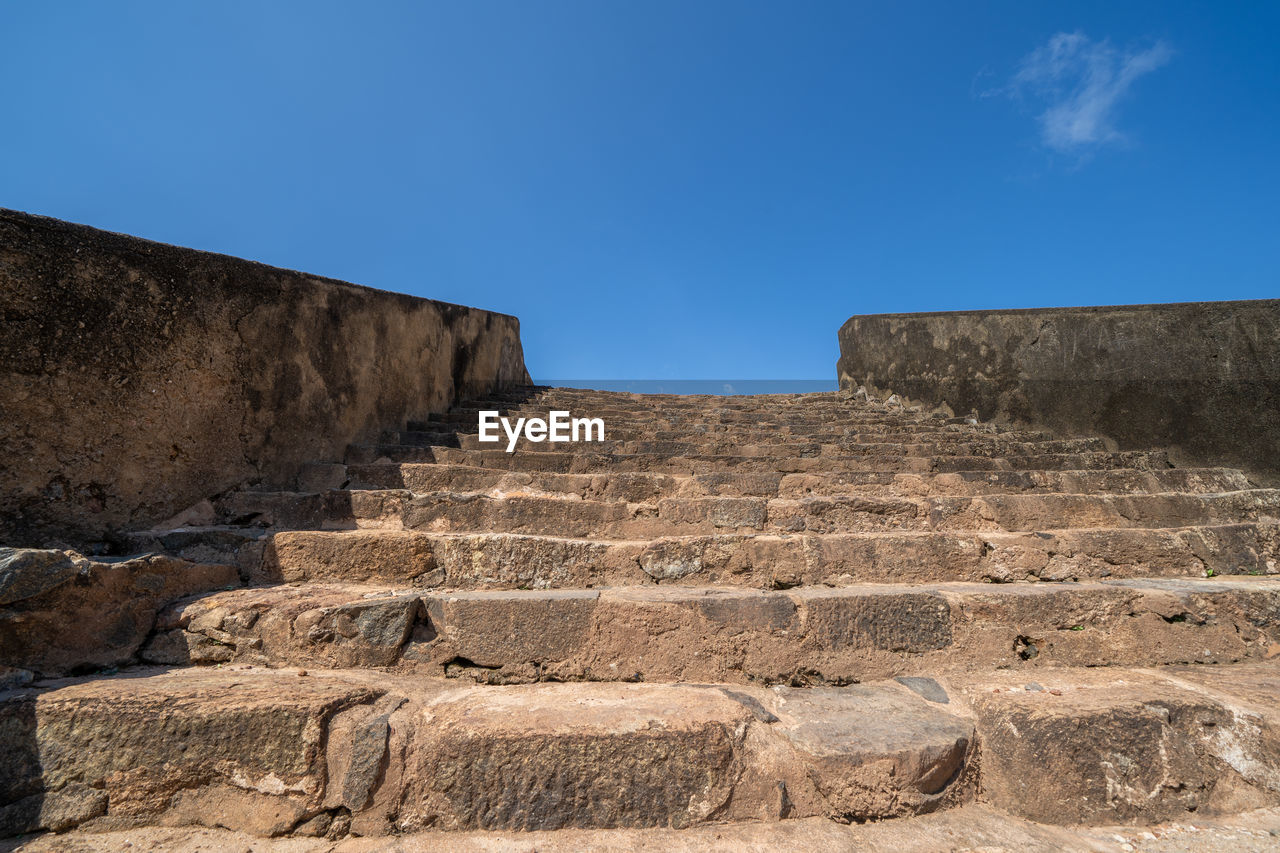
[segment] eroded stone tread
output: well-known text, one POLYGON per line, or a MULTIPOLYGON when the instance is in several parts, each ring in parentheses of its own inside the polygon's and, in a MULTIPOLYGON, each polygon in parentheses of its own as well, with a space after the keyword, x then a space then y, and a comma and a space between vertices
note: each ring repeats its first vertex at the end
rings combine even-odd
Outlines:
POLYGON ((499 533, 435 533, 399 530, 285 531, 271 534, 263 578, 298 582, 318 580, 356 581, 370 580, 424 587, 475 588, 570 588, 637 585, 651 582, 776 588, 860 582, 1055 581, 1134 577, 1276 574, 1280 552, 1280 524, 1260 523, 1163 528, 1048 530, 1031 532, 903 531, 825 534, 718 534, 619 540, 499 533))
POLYGON ((1240 577, 1229 579, 1143 579, 1064 584, 868 584, 773 591, 681 586, 614 587, 598 590, 416 591, 334 584, 230 590, 181 602, 160 615, 156 634, 140 655, 149 662, 167 664, 242 662, 320 667, 397 666, 438 675, 464 675, 498 683, 555 680, 647 682, 693 680, 776 683, 845 683, 901 675, 1008 668, 1030 671, 1061 665, 1119 666, 1228 663, 1266 658, 1280 642, 1280 580, 1240 577))
POLYGON ((1045 825, 1013 817, 984 805, 969 805, 932 814, 873 823, 845 825, 817 818, 772 822, 730 823, 684 829, 610 830, 567 830, 532 832, 422 832, 387 838, 353 838, 338 842, 307 838, 264 839, 225 830, 198 828, 150 828, 142 832, 50 834, 28 842, 21 850, 41 853, 115 853, 127 842, 146 849, 200 853, 249 849, 263 853, 527 853, 531 849, 553 853, 613 853, 624 850, 646 853, 758 853, 826 851, 833 853, 930 853, 955 849, 1002 853, 1060 853, 1065 850, 1097 853, 1271 853, 1280 837, 1280 808, 1261 809, 1223 818, 1198 817, 1147 826, 1063 827, 1045 825))
POLYGON ((380 849, 378 836, 400 835, 396 844, 606 846, 773 848, 939 849, 942 844, 1015 849, 1116 849, 1106 834, 1030 823, 1140 823, 1239 813, 1280 806, 1280 491, 1259 489, 1237 470, 1175 468, 1161 449, 1116 450, 1108 441, 1016 429, 847 393, 722 398, 530 388, 475 401, 421 423, 390 425, 337 458, 306 466, 291 492, 245 488, 175 518, 176 528, 131 533, 126 547, 169 554, 82 566, 66 554, 0 579, 0 591, 20 590, 0 623, 0 639, 27 637, 23 668, 0 669, 0 729, 17 748, 0 758, 0 830, 71 829, 74 842, 130 825, 202 823, 340 849, 380 849), (476 440, 477 411, 544 416, 551 407, 606 419, 607 442, 576 446, 520 441, 514 454, 476 440), (62 594, 95 634, 110 635, 83 588, 138 602, 105 656, 57 657, 84 638, 26 626, 39 595, 62 594), (41 677, 97 668, 94 678, 52 684, 41 677), (178 668, 102 671, 140 661, 178 668))
POLYGON ((973 722, 892 682, 810 696, 804 691, 707 684, 548 684, 487 688, 436 679, 398 679, 365 672, 233 668, 141 672, 90 681, 53 682, 0 695, 0 724, 7 736, 0 819, 8 832, 78 827, 108 830, 154 822, 222 826, 259 835, 326 833, 337 822, 358 836, 430 829, 531 831, 566 828, 685 827, 723 820, 821 816, 862 820, 920 813, 939 803, 971 802, 977 785, 971 765, 973 722), (872 719, 886 708, 915 722, 916 745, 872 719))

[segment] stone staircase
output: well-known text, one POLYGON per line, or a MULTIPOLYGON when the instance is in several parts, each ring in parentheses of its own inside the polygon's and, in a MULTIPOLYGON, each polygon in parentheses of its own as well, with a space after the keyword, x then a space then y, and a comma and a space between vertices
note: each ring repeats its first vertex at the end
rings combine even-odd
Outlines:
MULTIPOLYGON (((539 845, 712 849, 864 849, 860 825, 883 821, 879 843, 898 850, 1010 844, 1009 849, 1120 849, 1110 835, 1052 825, 1154 825, 1173 820, 1262 820, 1280 801, 1280 491, 1256 488, 1234 469, 1174 469, 1162 452, 1117 452, 1098 439, 1065 439, 923 412, 849 393, 731 397, 648 396, 536 387, 469 405, 349 449, 347 464, 314 463, 299 476, 298 492, 237 491, 216 499, 202 525, 135 533, 125 549, 235 568, 240 581, 169 604, 121 671, 41 682, 2 695, 0 724, 11 744, 0 822, 12 831, 80 828, 58 839, 106 850, 139 826, 203 825, 251 835, 326 838, 412 834, 421 845, 524 843, 507 832, 538 832, 539 845), (551 408, 605 420, 606 442, 556 445, 521 441, 513 454, 476 440, 477 413, 486 407, 543 418, 551 408)), ((159 846, 187 844, 156 829, 159 846)))

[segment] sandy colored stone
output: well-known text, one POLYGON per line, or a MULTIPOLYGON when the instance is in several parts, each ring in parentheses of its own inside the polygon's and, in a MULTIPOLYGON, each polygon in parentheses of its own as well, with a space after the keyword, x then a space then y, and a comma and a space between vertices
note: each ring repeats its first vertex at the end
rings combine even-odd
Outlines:
POLYGON ((1280 376, 1280 299, 1249 301, 854 316, 839 329, 841 387, 852 391, 858 384, 879 392, 891 391, 932 405, 944 402, 957 412, 975 411, 983 418, 1019 421, 1074 434, 1110 436, 1123 447, 1172 446, 1185 457, 1241 467, 1274 480, 1278 469, 1272 448, 1280 444, 1280 387, 1276 376, 1280 376))
POLYGON ((588 641, 599 592, 569 590, 532 593, 512 592, 463 592, 432 597, 427 607, 432 629, 438 636, 440 649, 431 651, 432 658, 447 662, 455 658, 465 659, 470 666, 497 667, 512 663, 544 664, 565 661, 581 653, 588 641))
POLYGON ((551 685, 528 688, 487 688, 445 697, 423 709, 406 776, 406 794, 399 824, 404 831, 433 825, 441 828, 542 829, 566 827, 681 826, 702 822, 724 807, 734 787, 736 745, 750 716, 746 708, 711 690, 675 687, 658 689, 637 685, 551 685))
POLYGON ((895 685, 835 688, 778 688, 773 706, 780 719, 777 728, 803 756, 826 803, 827 815, 846 821, 876 819, 926 812, 973 798, 978 777, 969 763, 976 753, 973 722, 952 713, 945 707, 895 685))
POLYGON ((151 555, 120 561, 89 560, 71 551, 17 551, 17 555, 45 555, 39 558, 9 559, 7 574, 8 603, 0 607, 0 663, 47 675, 58 675, 120 665, 130 661, 154 628, 156 612, 179 596, 240 584, 237 569, 232 565, 192 563, 166 556, 151 555))
POLYGON ((33 853, 115 853, 129 843, 136 848, 177 853, 210 853, 251 850, 263 853, 492 853, 611 853, 620 849, 651 853, 765 853, 822 850, 836 853, 935 853, 940 850, 983 851, 987 853, 1060 853, 1063 849, 1091 853, 1214 853, 1225 850, 1261 853, 1275 850, 1280 832, 1280 810, 1259 810, 1224 819, 1201 819, 1155 825, 1148 828, 1110 827, 1074 830, 1036 824, 981 806, 969 806, 936 814, 856 826, 844 826, 819 819, 764 823, 734 823, 678 830, 666 829, 564 830, 536 832, 422 832, 394 838, 353 838, 338 842, 289 838, 264 840, 239 833, 198 828, 137 830, 129 832, 82 833, 37 838, 18 848, 33 853))
MULTIPOLYGON (((966 690, 975 712, 983 754, 983 797, 993 804, 1029 819, 1055 823, 1147 823, 1233 813, 1280 803, 1280 787, 1275 776, 1261 768, 1274 766, 1275 676, 1260 684, 1266 711, 1241 712, 1223 692, 1212 692, 1176 678, 1166 679, 1160 670, 1124 671, 1065 669, 1038 673, 1034 691, 1007 675, 980 679, 966 690)), ((1269 665, 1252 665, 1241 673, 1256 684, 1258 675, 1275 671, 1269 665)))
POLYGON ((324 747, 329 720, 342 709, 374 701, 375 690, 277 672, 227 672, 188 670, 184 672, 144 674, 139 677, 73 681, 44 690, 24 689, 0 698, 0 728, 9 747, 0 759, 0 792, 9 826, 25 818, 28 828, 62 828, 105 813, 106 825, 123 822, 203 823, 274 836, 290 830, 305 814, 317 812, 326 784, 324 747))
MULTIPOLYGON (((231 492, 211 502, 217 524, 133 532, 121 542, 178 554, 221 554, 247 586, 193 593, 160 610, 137 657, 185 669, 102 673, 98 679, 48 685, 19 664, 4 671, 0 738, 21 747, 0 760, 0 828, 61 828, 78 845, 93 832, 135 831, 155 847, 289 836, 296 849, 677 849, 1106 849, 1233 840, 1248 850, 1280 796, 1280 580, 1280 496, 1227 469, 1171 469, 1163 451, 1116 451, 1097 438, 1065 439, 843 393, 719 399, 522 388, 471 402, 443 417, 380 426, 339 464, 320 461, 295 483, 231 492), (609 418, 610 442, 589 447, 476 449, 473 417, 482 408, 537 415, 552 406, 609 418), (1156 829, 1168 821, 1216 820, 1214 827, 1156 829)), ((130 564, 29 552, 0 570, 0 589, 21 592, 8 609, 78 588, 86 567, 130 564)), ((115 608, 147 597, 119 584, 101 600, 115 608)), ((90 618, 76 645, 109 647, 90 618)), ((66 602, 26 609, 56 624, 66 602)))

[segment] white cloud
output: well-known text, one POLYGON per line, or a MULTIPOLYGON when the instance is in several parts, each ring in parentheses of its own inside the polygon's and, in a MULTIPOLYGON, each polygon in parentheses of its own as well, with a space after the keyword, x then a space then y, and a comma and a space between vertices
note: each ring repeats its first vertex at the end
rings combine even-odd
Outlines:
POLYGON ((1084 33, 1057 33, 1043 46, 1024 57, 1008 86, 987 94, 1029 95, 1044 102, 1047 108, 1038 116, 1044 145, 1058 151, 1083 152, 1125 139, 1114 124, 1117 105, 1138 78, 1166 64, 1172 56, 1172 48, 1159 40, 1148 49, 1134 53, 1118 51, 1107 40, 1091 41, 1084 33))

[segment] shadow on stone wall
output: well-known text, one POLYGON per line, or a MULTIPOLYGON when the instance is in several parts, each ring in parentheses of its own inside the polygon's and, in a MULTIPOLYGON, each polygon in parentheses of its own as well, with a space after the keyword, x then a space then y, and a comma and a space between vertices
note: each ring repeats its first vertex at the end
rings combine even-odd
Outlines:
POLYGON ((975 412, 982 418, 1038 425, 1066 434, 1106 436, 1123 449, 1166 448, 1180 465, 1228 465, 1245 470, 1260 483, 1280 482, 1280 299, 1159 305, 854 316, 839 331, 841 355, 837 366, 842 389, 865 385, 933 405, 946 404, 959 415, 975 412))
POLYGON ((214 254, 179 248, 22 213, 0 210, 0 298, 5 322, 0 337, 0 442, 0 544, 92 546, 113 530, 148 525, 242 484, 291 485, 302 463, 340 460, 348 444, 444 410, 461 398, 528 382, 516 317, 377 290, 214 254))

